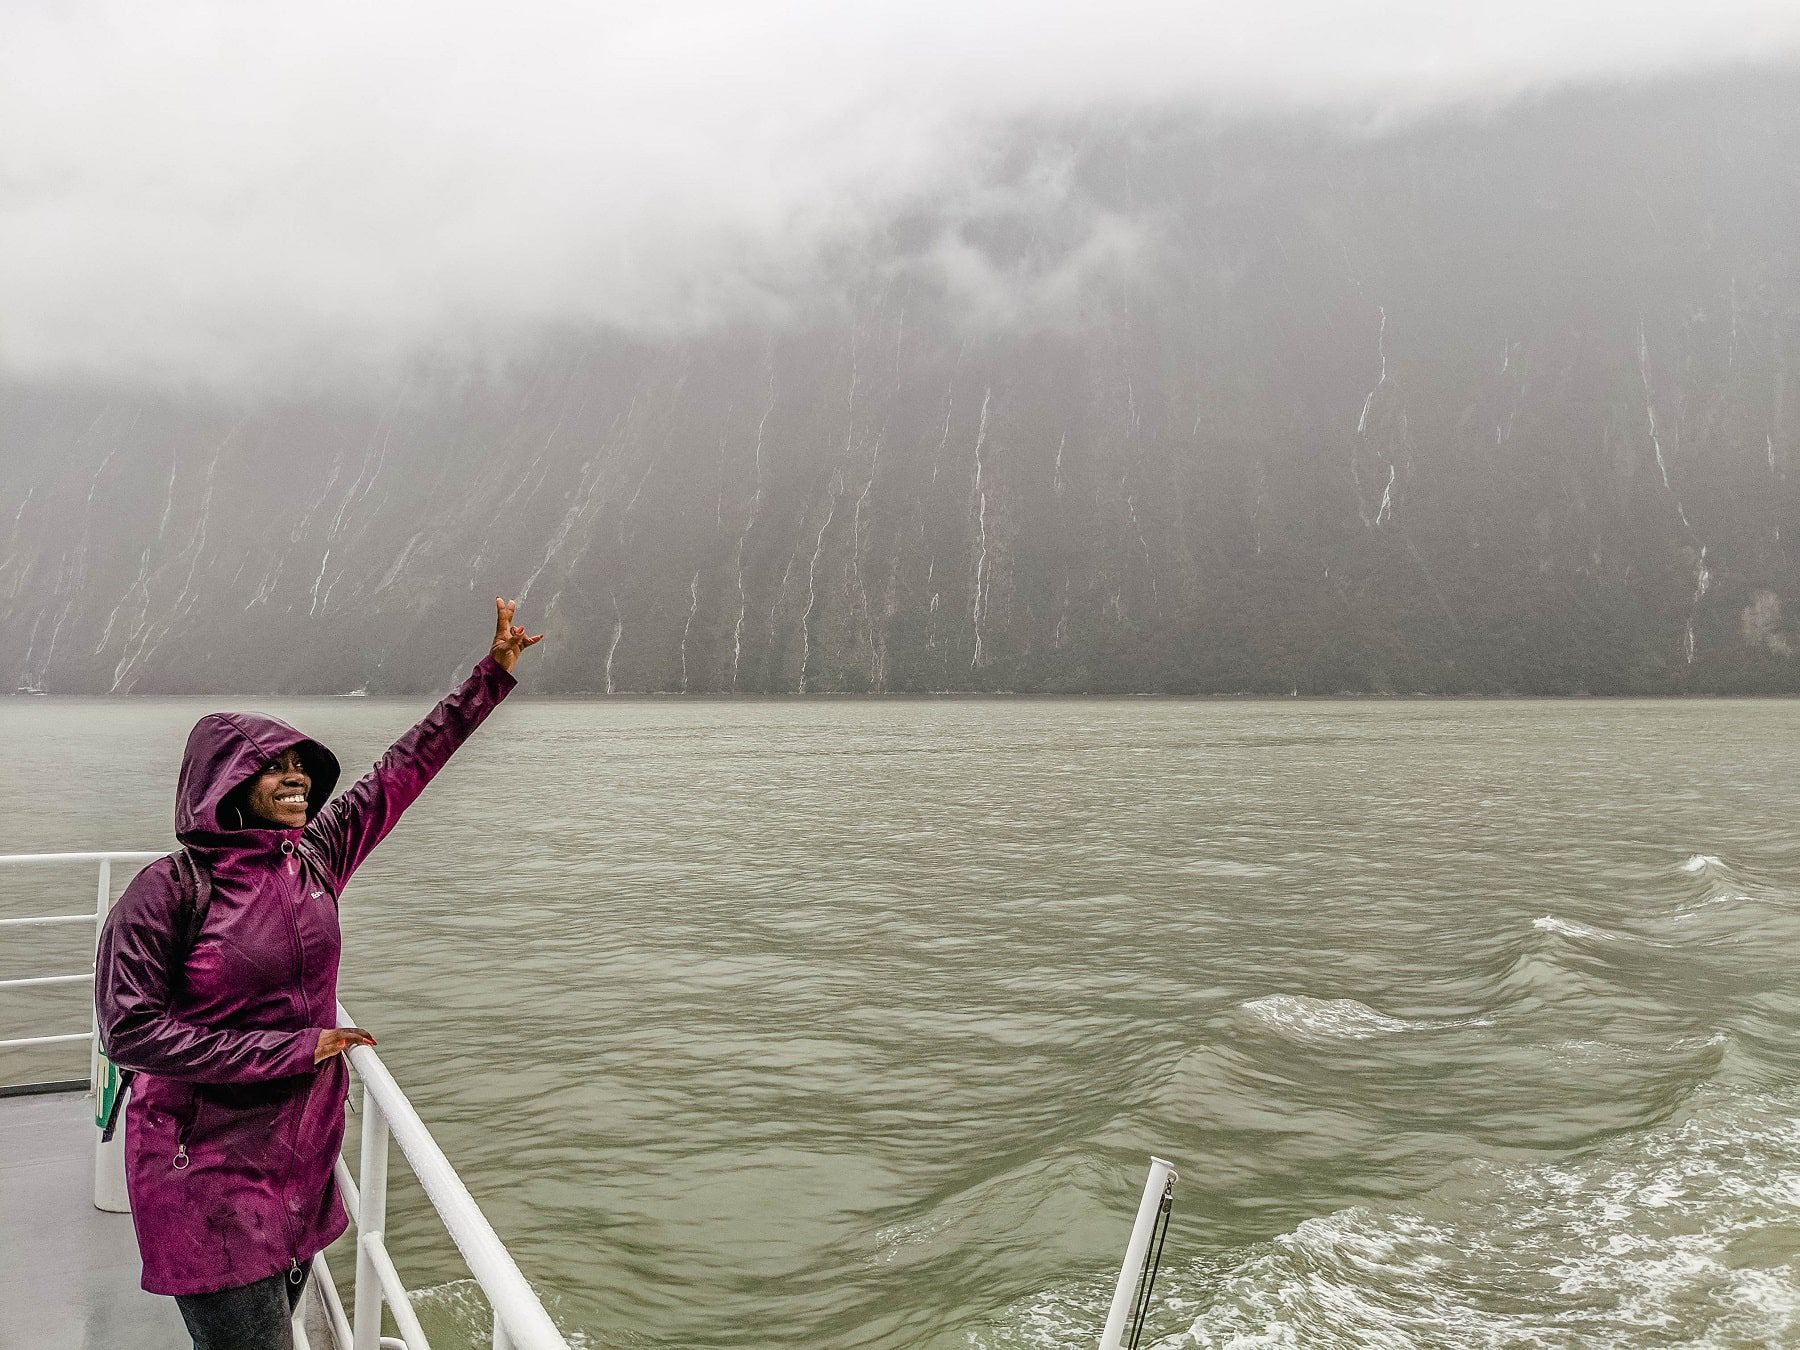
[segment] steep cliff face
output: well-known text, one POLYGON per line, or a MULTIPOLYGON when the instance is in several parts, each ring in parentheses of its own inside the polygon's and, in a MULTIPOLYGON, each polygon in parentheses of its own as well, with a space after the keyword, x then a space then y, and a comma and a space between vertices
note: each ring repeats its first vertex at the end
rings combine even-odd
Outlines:
POLYGON ((806 691, 1620 692, 1800 690, 1795 465, 1800 438, 1800 80, 1762 79, 1557 97, 1481 119, 1358 138, 1297 125, 1144 124, 1027 134, 995 164, 981 211, 931 203, 830 262, 834 286, 784 318, 672 341, 590 333, 546 338, 539 359, 499 376, 421 372, 379 403, 324 396, 228 400, 13 382, 0 394, 0 676, 61 692, 426 690, 465 663, 488 596, 515 592, 548 632, 535 683, 550 690, 806 691))

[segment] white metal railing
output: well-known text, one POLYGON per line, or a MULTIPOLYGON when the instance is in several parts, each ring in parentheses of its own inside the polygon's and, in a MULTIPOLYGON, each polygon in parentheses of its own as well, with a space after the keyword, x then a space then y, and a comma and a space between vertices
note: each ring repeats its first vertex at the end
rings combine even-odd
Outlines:
MULTIPOLYGON (((97 863, 98 869, 95 908, 83 913, 0 919, 0 929, 43 927, 81 924, 93 927, 96 941, 112 902, 112 865, 116 862, 126 864, 142 864, 163 855, 152 851, 95 851, 86 852, 0 855, 0 865, 97 863)), ((0 1039, 0 1050, 87 1041, 90 1045, 89 1082, 97 1101, 104 1099, 106 1090, 99 1047, 97 1012, 90 1012, 90 1025, 85 1031, 0 1039)), ((82 972, 0 980, 0 989, 54 986, 92 981, 93 969, 82 972)))
MULTIPOLYGON (((347 1211, 356 1228, 356 1260, 351 1310, 347 1313, 322 1252, 313 1258, 313 1268, 334 1338, 341 1350, 431 1350, 388 1251, 385 1237, 389 1140, 395 1140, 493 1310, 493 1350, 569 1350, 568 1344, 417 1113, 373 1049, 360 1045, 347 1054, 351 1069, 363 1086, 358 1180, 353 1181, 343 1157, 336 1159, 335 1176, 347 1211), (399 1338, 380 1334, 384 1306, 400 1331, 399 1338)), ((88 913, 0 919, 5 928, 91 923, 97 936, 112 905, 112 863, 144 863, 163 855, 155 851, 0 855, 0 865, 98 863, 96 908, 88 913)), ((100 1053, 96 1012, 89 1031, 0 1040, 0 1049, 89 1041, 90 1084, 97 1103, 109 1107, 108 1086, 117 1080, 100 1053)), ((96 1206, 123 1209, 122 1160, 124 1129, 106 1146, 96 1143, 96 1206), (119 1175, 118 1205, 103 1203, 103 1173, 119 1175)), ((91 981, 92 972, 0 980, 0 990, 91 981)), ((340 1003, 337 1009, 340 1025, 355 1025, 340 1003)), ((307 1344, 297 1317, 297 1344, 307 1344)))
MULTIPOLYGON (((359 1178, 353 1186, 340 1159, 340 1187, 357 1227, 357 1260, 351 1345, 354 1350, 377 1350, 383 1296, 410 1350, 425 1350, 426 1343, 385 1245, 388 1144, 395 1140, 494 1311, 493 1350, 568 1350, 567 1344, 480 1209, 406 1097, 372 1047, 357 1046, 347 1054, 352 1068, 363 1085, 359 1178)), ((355 1025, 340 1003, 338 1012, 341 1025, 355 1025)))

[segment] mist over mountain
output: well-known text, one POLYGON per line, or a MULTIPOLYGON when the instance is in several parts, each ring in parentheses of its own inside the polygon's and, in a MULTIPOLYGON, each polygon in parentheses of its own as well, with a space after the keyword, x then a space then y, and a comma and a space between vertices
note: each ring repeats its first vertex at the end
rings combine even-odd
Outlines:
POLYGON ((62 693, 429 691, 477 656, 492 596, 519 594, 523 619, 548 632, 531 683, 550 691, 831 692, 956 690, 1314 693, 1800 692, 1795 466, 1800 447, 1800 75, 1764 72, 1618 83, 1353 133, 1318 116, 1132 112, 1019 120, 961 184, 916 196, 831 241, 801 287, 767 276, 767 299, 667 333, 587 321, 542 327, 525 354, 482 363, 428 358, 366 387, 150 386, 96 374, 12 372, 0 383, 0 680, 62 693))

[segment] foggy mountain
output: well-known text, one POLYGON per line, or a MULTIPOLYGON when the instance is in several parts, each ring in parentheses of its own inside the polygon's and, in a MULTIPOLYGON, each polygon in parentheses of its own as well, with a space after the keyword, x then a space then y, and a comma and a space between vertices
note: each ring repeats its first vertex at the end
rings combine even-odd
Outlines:
POLYGON ((545 691, 832 692, 955 690, 1330 693, 1799 692, 1800 513, 1800 77, 1736 75, 1572 91, 1359 136, 1307 118, 1133 115, 1017 124, 966 189, 925 200, 833 246, 804 289, 774 277, 763 315, 661 336, 573 325, 540 335, 531 357, 477 369, 429 361, 376 392, 154 392, 93 378, 7 375, 0 396, 0 681, 66 693, 421 691, 443 687, 478 655, 494 594, 520 595, 522 620, 547 632, 530 683, 545 691))

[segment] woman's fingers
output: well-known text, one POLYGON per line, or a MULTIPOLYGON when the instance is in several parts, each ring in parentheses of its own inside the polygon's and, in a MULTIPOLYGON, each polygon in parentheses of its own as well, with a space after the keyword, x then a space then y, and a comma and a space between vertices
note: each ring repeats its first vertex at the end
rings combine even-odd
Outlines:
POLYGON ((376 1046, 376 1041, 372 1034, 360 1028, 326 1028, 320 1032, 313 1061, 317 1063, 359 1045, 376 1046))
POLYGON ((528 635, 524 627, 513 625, 506 634, 501 635, 500 639, 520 649, 531 646, 543 640, 544 634, 528 635))
POLYGON ((511 671, 519 653, 543 639, 544 634, 528 635, 525 629, 512 622, 518 602, 496 597, 497 625, 490 653, 503 669, 511 671))

